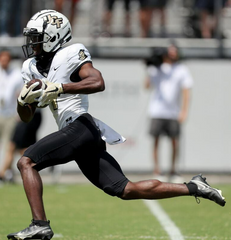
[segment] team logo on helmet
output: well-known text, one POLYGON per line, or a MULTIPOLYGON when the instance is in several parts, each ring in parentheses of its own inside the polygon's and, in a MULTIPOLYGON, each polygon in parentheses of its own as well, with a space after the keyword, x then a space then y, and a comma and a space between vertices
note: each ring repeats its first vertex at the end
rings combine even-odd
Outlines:
POLYGON ((47 14, 44 18, 44 22, 45 20, 48 24, 55 25, 56 25, 56 28, 60 28, 63 23, 63 18, 59 18, 56 16, 51 16, 51 14, 48 15, 47 14))

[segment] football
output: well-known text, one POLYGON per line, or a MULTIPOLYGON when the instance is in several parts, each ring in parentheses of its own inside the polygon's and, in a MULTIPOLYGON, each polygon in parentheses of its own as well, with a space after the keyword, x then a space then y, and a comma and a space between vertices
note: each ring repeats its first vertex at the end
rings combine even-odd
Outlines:
POLYGON ((33 84, 37 82, 39 82, 39 85, 34 88, 33 91, 34 91, 38 90, 42 88, 42 89, 46 89, 46 86, 44 82, 39 79, 33 79, 28 82, 27 83, 27 88, 31 86, 33 84))

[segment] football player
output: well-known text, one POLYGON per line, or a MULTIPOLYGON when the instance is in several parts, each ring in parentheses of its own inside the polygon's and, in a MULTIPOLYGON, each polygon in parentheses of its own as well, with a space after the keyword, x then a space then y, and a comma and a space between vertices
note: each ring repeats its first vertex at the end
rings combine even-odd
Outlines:
POLYGON ((36 107, 43 107, 49 104, 50 108, 60 130, 47 136, 28 148, 18 162, 17 166, 21 174, 26 195, 28 199, 32 214, 32 222, 28 227, 21 231, 9 234, 7 239, 50 239, 54 236, 46 215, 42 197, 43 187, 39 171, 45 168, 59 164, 64 164, 74 159, 84 175, 96 186, 111 196, 116 196, 122 199, 159 199, 191 195, 197 197, 202 197, 213 201, 224 207, 225 201, 220 190, 210 187, 202 175, 197 175, 187 184, 164 183, 157 180, 148 180, 137 182, 132 182, 125 176, 116 160, 107 152, 105 143, 116 144, 124 142, 125 138, 108 126, 88 113, 88 94, 104 91, 105 87, 103 78, 99 70, 94 68, 90 54, 83 44, 78 43, 62 47, 72 39, 70 23, 64 15, 54 10, 44 10, 37 13, 31 18, 23 32, 27 42, 23 47, 26 57, 30 57, 23 63, 22 74, 25 83, 35 78, 43 81, 46 86, 33 92, 38 83, 33 84, 28 88, 24 86, 18 99, 18 113, 23 121, 28 122, 32 119, 36 107))

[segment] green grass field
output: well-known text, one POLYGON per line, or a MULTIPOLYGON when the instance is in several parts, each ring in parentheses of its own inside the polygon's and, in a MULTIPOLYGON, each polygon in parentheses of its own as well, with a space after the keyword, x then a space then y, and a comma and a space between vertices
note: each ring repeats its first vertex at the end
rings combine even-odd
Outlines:
MULTIPOLYGON (((55 234, 53 239, 74 240, 110 240, 115 239, 126 240, 155 239, 166 240, 170 238, 158 221, 151 213, 142 200, 126 201, 111 197, 105 194, 100 190, 89 184, 79 184, 75 185, 44 185, 44 201, 48 219, 50 219, 52 228, 55 234)), ((202 199, 200 204, 196 203, 195 198, 191 197, 182 197, 158 201, 167 214, 180 230, 185 240, 226 240, 231 239, 231 200, 231 188, 229 184, 215 186, 222 190, 227 202, 226 206, 223 208, 212 202, 202 199)), ((5 185, 0 188, 0 201, 1 205, 0 216, 0 240, 7 239, 6 234, 21 230, 28 226, 31 219, 31 215, 22 185, 18 184, 16 185, 5 185)))

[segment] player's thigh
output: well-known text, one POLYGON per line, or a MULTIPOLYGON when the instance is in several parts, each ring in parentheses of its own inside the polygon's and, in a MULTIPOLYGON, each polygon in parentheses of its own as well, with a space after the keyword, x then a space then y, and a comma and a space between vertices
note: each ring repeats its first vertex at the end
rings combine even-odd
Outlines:
POLYGON ((82 160, 78 162, 79 167, 85 176, 96 186, 101 189, 106 193, 112 196, 116 196, 120 197, 122 194, 124 189, 128 182, 128 180, 123 173, 120 166, 116 160, 107 152, 107 151, 103 150, 98 154, 100 155, 96 155, 88 153, 82 160))
POLYGON ((56 165, 61 164, 63 164, 72 160, 73 158, 72 154, 71 154, 73 150, 70 139, 61 131, 57 131, 57 132, 51 134, 43 138, 34 144, 32 145, 25 151, 24 156, 29 157, 35 164, 34 168, 39 171, 45 168, 56 165))
POLYGON ((100 140, 101 140, 99 131, 96 127, 90 115, 85 114, 81 116, 73 122, 66 127, 45 137, 30 147, 25 151, 24 156, 31 158, 34 163, 36 163, 35 169, 40 170, 47 167, 66 163, 73 160, 80 158, 80 153, 86 151, 96 153, 100 140))

